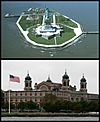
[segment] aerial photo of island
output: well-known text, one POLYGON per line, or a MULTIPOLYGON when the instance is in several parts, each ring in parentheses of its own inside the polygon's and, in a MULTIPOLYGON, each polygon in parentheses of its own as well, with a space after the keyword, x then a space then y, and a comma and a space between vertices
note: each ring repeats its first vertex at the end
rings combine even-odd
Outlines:
POLYGON ((8 1, 6 2, 2 2, 2 15, 1 19, 2 23, 1 29, 2 35, 1 41, 2 45, 1 50, 2 54, 2 58, 98 58, 98 43, 99 39, 98 37, 99 33, 98 24, 98 2, 44 2, 26 1, 20 2, 16 1, 8 1), (91 12, 95 14, 90 14, 91 12))

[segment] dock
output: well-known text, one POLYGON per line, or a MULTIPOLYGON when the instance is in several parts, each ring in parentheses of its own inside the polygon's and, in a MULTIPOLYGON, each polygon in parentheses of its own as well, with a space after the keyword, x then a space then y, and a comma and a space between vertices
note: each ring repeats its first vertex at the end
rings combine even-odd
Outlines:
POLYGON ((34 15, 32 16, 36 15, 43 16, 43 13, 38 14, 34 13, 30 14, 29 13, 25 13, 23 12, 24 13, 17 15, 19 14, 12 14, 8 13, 3 16, 6 18, 19 17, 22 15, 23 16, 29 16, 34 15))
POLYGON ((84 34, 99 34, 99 31, 89 31, 87 32, 81 32, 84 34))
POLYGON ((9 14, 9 13, 4 16, 6 18, 18 17, 20 17, 20 15, 15 14, 17 15, 9 14))

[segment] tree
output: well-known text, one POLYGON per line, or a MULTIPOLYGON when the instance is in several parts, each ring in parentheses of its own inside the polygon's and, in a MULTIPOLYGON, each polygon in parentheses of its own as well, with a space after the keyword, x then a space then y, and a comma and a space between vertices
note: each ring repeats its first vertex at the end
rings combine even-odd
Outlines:
POLYGON ((88 111, 93 112, 91 111, 95 112, 99 111, 99 103, 95 101, 90 101, 88 104, 88 111))
POLYGON ((1 102, 4 102, 4 92, 1 88, 1 102))
POLYGON ((36 109, 40 108, 39 107, 37 104, 37 103, 31 101, 27 101, 29 102, 26 102, 27 109, 31 110, 36 109))
POLYGON ((75 112, 80 112, 82 110, 80 109, 84 109, 80 107, 82 107, 80 102, 72 102, 72 110, 75 112))
POLYGON ((87 102, 89 101, 84 101, 84 100, 77 102, 65 101, 62 99, 58 99, 55 95, 51 94, 46 94, 46 95, 43 99, 42 103, 42 107, 46 110, 44 111, 51 112, 59 112, 60 110, 64 110, 66 113, 66 111, 77 112, 87 112, 92 111, 90 112, 95 111, 95 112, 99 111, 99 103, 95 101, 87 102))
POLYGON ((21 110, 22 112, 26 107, 26 106, 25 102, 20 102, 19 104, 18 102, 17 108, 21 110))
POLYGON ((26 110, 30 110, 39 109, 39 105, 38 107, 37 103, 30 101, 26 101, 28 102, 20 102, 17 106, 17 108, 21 110, 22 111, 26 110))
POLYGON ((8 102, 4 103, 6 102, 1 102, 1 108, 7 110, 9 109, 9 103, 8 102))
POLYGON ((56 97, 56 95, 50 94, 46 94, 43 99, 42 101, 42 105, 44 109, 48 112, 58 112, 61 108, 61 100, 56 97))
POLYGON ((56 103, 54 102, 58 99, 55 94, 54 96, 51 92, 50 94, 46 94, 43 99, 42 102, 44 104, 46 102, 50 103, 48 102, 56 103))

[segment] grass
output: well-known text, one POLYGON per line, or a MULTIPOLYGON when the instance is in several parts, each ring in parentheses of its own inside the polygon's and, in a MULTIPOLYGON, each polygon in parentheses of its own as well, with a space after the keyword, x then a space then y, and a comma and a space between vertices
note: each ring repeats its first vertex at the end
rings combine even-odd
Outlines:
POLYGON ((41 37, 38 36, 38 37, 34 34, 32 33, 32 29, 33 28, 29 29, 28 37, 33 41, 39 44, 54 45, 55 43, 54 38, 48 40, 43 38, 44 37, 39 36, 41 37))
POLYGON ((51 115, 51 117, 56 116, 63 116, 61 117, 65 116, 69 116, 74 117, 76 116, 77 117, 81 116, 79 117, 86 116, 93 116, 91 117, 96 116, 94 117, 98 116, 97 117, 100 115, 96 114, 82 113, 53 113, 49 112, 51 113, 45 112, 11 112, 10 114, 7 112, 1 112, 1 117, 4 117, 11 116, 9 117, 14 116, 15 117, 16 116, 20 117, 18 116, 27 117, 25 116, 35 117, 44 117, 42 116, 46 117, 50 117, 51 115))
POLYGON ((61 44, 69 40, 75 36, 75 34, 73 30, 73 29, 68 28, 63 26, 63 29, 64 31, 60 37, 57 37, 57 44, 61 44))
MULTIPOLYGON (((30 28, 29 30, 28 37, 33 41, 39 44, 51 45, 55 45, 55 41, 54 38, 48 39, 49 40, 42 38, 44 37, 39 36, 37 37, 34 33, 33 35, 32 29, 34 28, 30 28)), ((75 35, 74 31, 72 29, 65 27, 63 27, 64 32, 63 32, 61 36, 56 38, 56 42, 58 45, 63 43, 74 37, 75 35)))
MULTIPOLYGON (((35 19, 33 20, 26 20, 27 16, 22 16, 21 20, 19 22, 20 25, 24 31, 27 31, 25 30, 31 26, 37 25, 38 24, 42 24, 43 17, 41 16, 37 16, 39 17, 36 21, 35 19)), ((49 20, 50 18, 50 23, 54 22, 53 21, 53 17, 51 15, 50 17, 49 20)), ((35 17, 35 16, 34 15, 34 17, 35 17)))
MULTIPOLYGON (((38 20, 33 19, 35 20, 26 20, 27 16, 22 16, 21 21, 20 19, 19 23, 24 31, 31 26, 37 25, 38 24, 42 24, 43 17, 41 16, 37 16, 39 17, 38 20)), ((66 17, 59 15, 61 16, 56 16, 56 19, 57 23, 61 23, 71 27, 77 28, 78 27, 76 23, 72 22, 70 19, 64 18, 66 17)), ((51 16, 49 17, 51 24, 53 21, 53 17, 51 16)), ((35 17, 35 16, 34 15, 34 17, 35 17)))
POLYGON ((76 23, 72 22, 71 20, 64 17, 65 16, 59 15, 61 16, 56 16, 56 21, 57 23, 61 23, 71 27, 77 28, 78 27, 76 23))
POLYGON ((61 44, 69 40, 75 36, 74 32, 66 32, 62 33, 62 36, 61 37, 57 37, 57 44, 61 44))
POLYGON ((21 20, 19 22, 20 25, 25 32, 26 30, 26 29, 30 27, 38 24, 42 24, 42 15, 41 17, 40 15, 38 20, 26 20, 27 16, 22 16, 21 20))

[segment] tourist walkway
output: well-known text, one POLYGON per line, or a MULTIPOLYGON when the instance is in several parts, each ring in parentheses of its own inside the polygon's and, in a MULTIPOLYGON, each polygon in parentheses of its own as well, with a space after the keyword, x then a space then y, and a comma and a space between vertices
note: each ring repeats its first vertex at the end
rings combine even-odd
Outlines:
POLYGON ((53 23, 55 26, 56 22, 55 13, 53 16, 53 23))
POLYGON ((45 20, 44 22, 45 19, 44 20, 45 17, 45 15, 43 15, 43 19, 42 24, 43 26, 45 24, 45 20))

